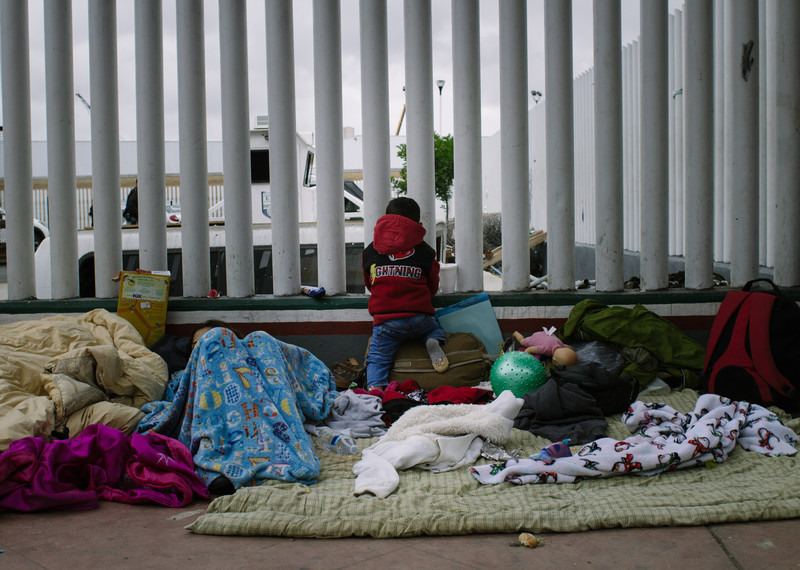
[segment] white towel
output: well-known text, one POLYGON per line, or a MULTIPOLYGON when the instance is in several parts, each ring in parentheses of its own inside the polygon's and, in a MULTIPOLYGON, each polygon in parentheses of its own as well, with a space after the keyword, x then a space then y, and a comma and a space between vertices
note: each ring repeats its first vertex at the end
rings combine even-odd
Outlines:
POLYGON ((361 460, 352 468, 356 477, 354 495, 369 493, 384 499, 397 488, 399 481, 397 470, 419 467, 436 472, 451 470, 474 463, 478 457, 485 438, 497 443, 505 443, 513 426, 513 419, 522 407, 523 401, 506 390, 493 402, 483 406, 470 404, 431 406, 418 406, 407 411, 391 427, 385 436, 363 451, 361 460))

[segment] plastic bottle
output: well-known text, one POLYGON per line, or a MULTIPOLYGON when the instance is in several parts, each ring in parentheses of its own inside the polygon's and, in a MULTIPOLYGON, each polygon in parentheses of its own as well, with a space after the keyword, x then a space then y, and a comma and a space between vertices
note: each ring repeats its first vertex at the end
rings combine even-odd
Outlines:
POLYGON ((319 447, 336 453, 343 454, 353 455, 358 453, 358 446, 350 436, 337 433, 331 429, 326 427, 319 427, 316 442, 319 447))

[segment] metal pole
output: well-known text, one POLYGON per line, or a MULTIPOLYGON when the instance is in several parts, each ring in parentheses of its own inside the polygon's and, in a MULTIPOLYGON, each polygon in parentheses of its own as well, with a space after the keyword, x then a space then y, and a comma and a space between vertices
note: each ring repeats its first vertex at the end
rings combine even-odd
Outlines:
POLYGON ((759 218, 758 222, 759 232, 759 264, 763 266, 774 266, 774 261, 771 254, 768 250, 768 196, 771 192, 767 185, 767 172, 768 168, 767 151, 767 70, 767 58, 768 42, 768 37, 766 33, 766 10, 767 0, 758 0, 758 19, 757 64, 761 72, 759 76, 759 107, 758 114, 759 148, 759 218))
POLYGON ((521 0, 505 0, 499 4, 500 60, 501 182, 502 236, 503 258, 503 291, 527 290, 530 286, 529 227, 530 209, 528 182, 528 157, 527 100, 528 94, 527 51, 518 48, 527 45, 527 3, 521 0))
POLYGON ((135 5, 135 50, 137 150, 139 233, 139 265, 142 270, 168 270, 166 246, 166 228, 164 212, 166 201, 165 172, 164 107, 162 4, 160 0, 136 0, 135 5))
POLYGON ((685 102, 684 125, 686 154, 685 158, 684 185, 686 197, 685 288, 701 289, 713 287, 713 143, 714 139, 713 74, 713 8, 711 0, 696 0, 686 4, 685 46, 684 59, 685 78, 684 97, 685 102))
POLYGON ((552 290, 574 290, 575 243, 574 119, 572 64, 572 10, 571 3, 558 0, 546 0, 544 8, 545 22, 545 92, 549 95, 546 106, 546 140, 548 256, 547 260, 548 288, 552 290))
MULTIPOLYGON (((639 223, 640 207, 641 171, 641 135, 642 129, 640 96, 633 96, 631 100, 631 107, 633 123, 633 138, 632 142, 633 152, 633 176, 632 193, 630 199, 630 220, 631 228, 629 233, 631 237, 630 250, 639 251, 639 236, 640 228, 639 223)), ((641 94, 640 69, 640 41, 634 41, 632 45, 632 83, 636 94, 641 94)))
POLYGON ((666 0, 658 1, 646 1, 641 3, 641 29, 640 86, 641 124, 648 126, 641 133, 641 289, 647 291, 668 288, 668 194, 669 190, 668 169, 668 67, 668 6, 666 0))
POLYGON ((622 174, 619 158, 622 154, 621 77, 621 13, 619 0, 595 0, 593 11, 594 49, 595 59, 594 125, 596 136, 594 148, 596 195, 596 290, 601 291, 614 291, 623 289, 623 227, 619 222, 623 215, 622 174))
POLYGON ((668 108, 668 251, 668 255, 674 254, 676 250, 676 217, 675 206, 676 172, 675 117, 675 108, 676 90, 674 68, 675 51, 674 44, 674 15, 670 14, 668 18, 668 92, 669 99, 668 108))
POLYGON ((117 298, 119 293, 119 285, 111 280, 122 269, 120 171, 117 69, 116 3, 101 0, 89 0, 89 37, 91 112, 92 185, 95 253, 95 284, 96 296, 102 298, 117 298))
POLYGON ((740 0, 727 4, 725 12, 725 47, 726 51, 725 104, 725 166, 731 197, 728 225, 731 229, 731 286, 741 286, 758 275, 758 101, 759 74, 757 48, 758 40, 758 0, 740 0))
MULTIPOLYGON (((220 59, 222 92, 222 115, 224 191, 226 226, 225 233, 226 273, 226 295, 230 297, 246 297, 254 295, 254 283, 250 164, 248 62, 247 51, 247 26, 246 5, 243 0, 219 0, 220 59)), ((276 280, 281 268, 275 257, 276 247, 273 243, 273 270, 276 280)))
POLYGON ((430 0, 404 0, 404 22, 407 117, 407 169, 408 195, 419 203, 421 214, 421 221, 427 232, 424 241, 436 248, 435 181, 433 115, 433 95, 430 88, 433 82, 432 75, 432 62, 431 7, 430 0))
POLYGON ((270 119, 270 187, 281 191, 271 193, 272 211, 273 261, 274 295, 294 295, 300 293, 299 216, 297 167, 295 89, 293 35, 293 17, 291 0, 271 0, 266 6, 267 36, 268 108, 270 119))
POLYGON ((386 0, 360 0, 359 15, 361 46, 361 80, 363 133, 362 142, 363 166, 363 185, 366 190, 364 198, 364 244, 372 242, 375 223, 384 212, 391 195, 390 170, 390 146, 389 131, 385 128, 389 121, 388 57, 387 28, 387 9, 386 0))
POLYGON ((455 248, 457 267, 456 287, 458 291, 481 291, 483 287, 482 248, 483 243, 482 220, 482 178, 480 66, 480 20, 478 0, 453 0, 452 4, 454 105, 454 172, 455 248))
POLYGON ((209 202, 207 146, 205 53, 204 30, 204 9, 202 0, 177 0, 176 5, 178 77, 180 165, 181 184, 180 189, 182 220, 181 224, 183 291, 184 297, 202 297, 207 295, 211 287, 208 221, 209 217, 208 210, 209 202))
POLYGON ((683 69, 683 13, 677 9, 675 13, 674 38, 674 73, 675 89, 681 93, 675 95, 675 169, 675 255, 682 255, 684 251, 684 200, 685 196, 684 181, 685 142, 684 133, 684 97, 682 93, 685 86, 685 81, 683 69))
POLYGON ((344 222, 342 84, 340 0, 313 0, 314 58, 314 78, 317 180, 317 234, 326 238, 318 240, 318 286, 324 286, 328 294, 333 295, 346 293, 344 222))
POLYGON ((47 122, 48 192, 49 210, 58 213, 49 219, 50 238, 51 295, 55 300, 79 296, 77 231, 77 208, 75 152, 72 22, 72 1, 46 1, 44 5, 47 122))
POLYGON ((770 162, 768 187, 774 191, 774 214, 770 217, 771 225, 772 248, 775 253, 774 277, 778 286, 800 286, 800 191, 800 118, 800 46, 797 31, 800 27, 800 5, 793 0, 776 0, 767 5, 769 46, 768 63, 768 154, 770 162))
POLYGON ((8 298, 12 300, 32 298, 35 294, 35 272, 33 256, 33 216, 30 87, 28 17, 28 4, 26 0, 9 0, 0 4, 0 40, 2 44, 2 83, 4 127, 4 151, 6 202, 6 219, 8 298))
POLYGON ((720 261, 727 260, 725 253, 725 198, 726 192, 724 182, 725 175, 724 162, 724 84, 725 67, 724 60, 724 20, 725 0, 714 0, 714 154, 714 248, 715 260, 720 261))

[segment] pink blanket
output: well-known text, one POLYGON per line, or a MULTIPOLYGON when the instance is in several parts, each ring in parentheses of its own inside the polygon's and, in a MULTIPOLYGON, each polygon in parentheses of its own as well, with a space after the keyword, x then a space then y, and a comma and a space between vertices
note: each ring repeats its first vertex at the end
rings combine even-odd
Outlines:
POLYGON ((134 504, 152 502, 171 507, 181 507, 191 502, 195 495, 207 498, 208 492, 205 485, 194 472, 192 456, 185 446, 176 440, 157 434, 129 436, 118 430, 104 425, 91 425, 75 438, 48 443, 39 437, 28 437, 12 442, 8 450, 0 455, 0 510, 31 511, 51 509, 89 510, 98 507, 98 499, 134 504))

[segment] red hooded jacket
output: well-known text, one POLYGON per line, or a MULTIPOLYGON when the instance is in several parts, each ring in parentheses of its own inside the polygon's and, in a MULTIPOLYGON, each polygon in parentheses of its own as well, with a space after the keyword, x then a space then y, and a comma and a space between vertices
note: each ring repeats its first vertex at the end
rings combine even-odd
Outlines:
POLYGON ((413 316, 419 314, 434 314, 432 299, 439 287, 439 265, 433 248, 423 241, 426 231, 421 224, 403 216, 388 214, 379 218, 374 230, 374 241, 366 247, 362 255, 362 266, 365 285, 371 293, 368 306, 375 325, 391 319, 413 316))

